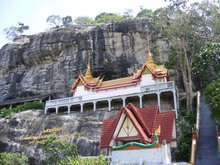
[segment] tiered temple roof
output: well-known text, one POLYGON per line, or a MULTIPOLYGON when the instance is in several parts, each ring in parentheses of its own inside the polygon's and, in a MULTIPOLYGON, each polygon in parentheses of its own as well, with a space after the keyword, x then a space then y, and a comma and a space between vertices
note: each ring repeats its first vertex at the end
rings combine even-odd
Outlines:
POLYGON ((103 81, 103 77, 102 79, 101 76, 94 78, 92 75, 90 64, 90 54, 89 57, 88 64, 85 75, 86 76, 80 75, 78 77, 73 84, 70 91, 75 92, 77 86, 82 85, 87 89, 89 90, 91 89, 96 91, 100 91, 105 90, 118 88, 137 85, 138 81, 139 83, 143 74, 152 74, 152 77, 155 78, 163 78, 168 76, 168 70, 162 65, 159 66, 155 64, 150 51, 149 49, 146 61, 142 67, 141 69, 137 70, 138 71, 132 75, 134 76, 131 76, 123 78, 115 79, 116 80, 103 81))
MULTIPOLYGON (((175 119, 175 113, 174 111, 164 112, 159 112, 159 110, 158 106, 155 106, 144 108, 139 109, 130 103, 127 107, 122 107, 122 108, 117 114, 115 118, 108 119, 103 121, 101 140, 101 148, 111 148, 110 144, 111 140, 117 138, 112 136, 115 134, 116 128, 120 123, 119 121, 122 116, 122 114, 125 114, 130 120, 136 129, 138 133, 138 137, 141 142, 145 144, 148 144, 154 142, 154 132, 160 127, 161 132, 160 133, 159 139, 159 143, 162 143, 162 140, 166 140, 166 142, 170 143, 172 139, 172 135, 175 119)), ((136 137, 129 137, 132 138, 129 140, 138 140, 136 139, 132 139, 133 138, 138 138, 136 137)))

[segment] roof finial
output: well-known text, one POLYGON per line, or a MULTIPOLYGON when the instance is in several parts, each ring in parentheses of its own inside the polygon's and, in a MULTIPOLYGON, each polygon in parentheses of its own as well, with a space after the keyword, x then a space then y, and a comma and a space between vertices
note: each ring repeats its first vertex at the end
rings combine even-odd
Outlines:
POLYGON ((148 52, 148 56, 151 56, 150 47, 150 36, 147 36, 147 40, 148 52))
POLYGON ((91 70, 90 65, 90 57, 91 59, 90 55, 90 51, 89 49, 88 59, 88 63, 85 75, 86 80, 92 80, 93 79, 91 70))
POLYGON ((154 61, 151 54, 150 49, 150 36, 147 36, 147 40, 148 44, 147 42, 148 50, 148 52, 146 61, 145 65, 146 64, 153 68, 155 67, 154 61))

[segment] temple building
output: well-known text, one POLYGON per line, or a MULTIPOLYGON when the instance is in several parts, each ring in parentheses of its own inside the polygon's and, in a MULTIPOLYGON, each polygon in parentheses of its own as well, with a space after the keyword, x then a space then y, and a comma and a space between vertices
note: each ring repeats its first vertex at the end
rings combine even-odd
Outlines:
POLYGON ((130 103, 127 107, 123 107, 117 113, 116 117, 109 119, 103 121, 101 140, 100 147, 106 151, 107 155, 111 157, 111 164, 148 164, 152 165, 169 164, 171 163, 171 149, 177 147, 176 134, 175 111, 159 112, 159 107, 155 106, 144 108, 138 108, 130 103))
POLYGON ((155 64, 148 46, 148 51, 146 60, 142 67, 138 70, 131 76, 112 80, 104 81, 101 76, 94 78, 92 74, 90 63, 90 55, 88 55, 88 65, 86 70, 85 75, 79 75, 71 87, 72 97, 65 98, 52 100, 47 101, 45 107, 45 114, 50 113, 69 113, 89 111, 106 110, 110 111, 113 110, 118 110, 123 107, 129 103, 133 104, 139 108, 145 107, 149 107, 153 105, 157 105, 160 112, 171 111, 169 110, 174 109, 176 117, 178 117, 178 111, 179 107, 178 98, 178 93, 176 89, 174 81, 169 81, 168 71, 163 65, 159 66, 155 64))

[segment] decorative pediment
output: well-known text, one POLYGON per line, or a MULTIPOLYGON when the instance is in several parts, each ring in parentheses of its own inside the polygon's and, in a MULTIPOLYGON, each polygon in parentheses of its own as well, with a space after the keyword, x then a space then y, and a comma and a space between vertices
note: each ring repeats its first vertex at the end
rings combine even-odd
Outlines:
POLYGON ((139 109, 130 103, 127 107, 123 107, 118 113, 116 117, 112 119, 109 119, 103 122, 101 141, 101 148, 106 148, 118 146, 119 142, 135 142, 142 143, 141 147, 151 147, 156 145, 155 141, 162 143, 163 140, 166 140, 168 143, 171 142, 173 129, 174 129, 175 117, 175 111, 163 112, 158 112, 158 106, 151 107, 139 109))
POLYGON ((118 138, 127 137, 138 136, 138 132, 135 127, 131 121, 128 117, 126 117, 122 125, 120 130, 119 131, 117 138, 120 137, 118 138))

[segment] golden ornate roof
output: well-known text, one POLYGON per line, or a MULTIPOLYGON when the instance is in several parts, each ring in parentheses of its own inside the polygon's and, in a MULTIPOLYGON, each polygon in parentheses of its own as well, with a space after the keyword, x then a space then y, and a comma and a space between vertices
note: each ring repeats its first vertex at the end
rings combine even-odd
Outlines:
POLYGON ((96 78, 93 78, 91 69, 90 64, 90 52, 89 54, 88 63, 85 75, 86 76, 80 75, 75 82, 72 87, 72 91, 76 91, 75 90, 78 85, 80 81, 82 85, 84 85, 86 89, 102 90, 116 88, 133 85, 136 85, 141 79, 142 74, 151 73, 154 78, 160 78, 167 77, 168 73, 168 71, 163 65, 159 66, 155 64, 152 56, 150 51, 150 47, 148 45, 148 52, 147 56, 146 61, 142 67, 141 69, 137 70, 138 71, 132 75, 134 76, 131 76, 123 78, 115 79, 116 80, 103 81, 103 78, 100 76, 96 78), (148 72, 143 72, 146 71, 148 72))

